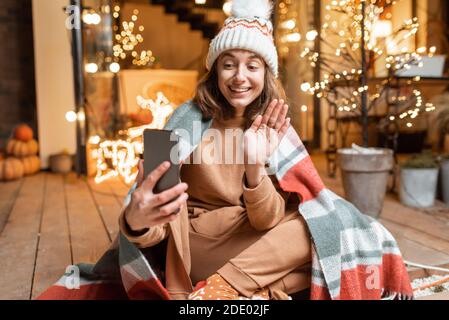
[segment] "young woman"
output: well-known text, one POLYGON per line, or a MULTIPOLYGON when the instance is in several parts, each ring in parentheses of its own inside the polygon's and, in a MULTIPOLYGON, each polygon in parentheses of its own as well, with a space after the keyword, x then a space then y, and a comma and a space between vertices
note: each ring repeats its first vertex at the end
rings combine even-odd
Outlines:
POLYGON ((120 219, 121 231, 132 242, 143 248, 155 246, 170 236, 169 223, 184 215, 188 215, 190 263, 189 277, 193 285, 202 282, 202 286, 189 295, 189 299, 237 299, 241 297, 259 297, 267 299, 280 292, 290 294, 310 287, 310 272, 311 250, 310 236, 304 220, 298 213, 299 198, 281 190, 276 180, 266 174, 265 166, 289 128, 288 107, 285 101, 283 89, 277 80, 277 52, 272 40, 271 9, 270 1, 234 1, 233 16, 227 20, 223 29, 211 43, 207 64, 209 71, 198 85, 194 102, 201 110, 203 117, 213 119, 210 133, 205 134, 200 144, 181 167, 181 183, 171 189, 157 195, 152 192, 154 185, 169 167, 170 163, 164 163, 145 179, 140 174, 130 203, 120 219))
POLYGON ((200 82, 194 99, 179 106, 164 128, 189 134, 180 138, 181 181, 177 186, 158 194, 153 193, 154 186, 171 164, 165 162, 144 178, 141 162, 137 179, 126 198, 124 209, 119 219, 120 231, 118 238, 95 265, 80 264, 74 267, 78 273, 66 274, 38 299, 237 299, 243 298, 286 299, 288 295, 310 287, 310 299, 379 299, 383 298, 412 299, 413 293, 400 251, 394 238, 383 226, 325 187, 299 137, 291 126, 283 91, 276 78, 278 74, 277 54, 272 35, 270 0, 233 0, 233 17, 228 18, 220 32, 211 43, 206 63, 209 72, 200 82), (80 290, 73 290, 72 282, 80 284, 80 290))

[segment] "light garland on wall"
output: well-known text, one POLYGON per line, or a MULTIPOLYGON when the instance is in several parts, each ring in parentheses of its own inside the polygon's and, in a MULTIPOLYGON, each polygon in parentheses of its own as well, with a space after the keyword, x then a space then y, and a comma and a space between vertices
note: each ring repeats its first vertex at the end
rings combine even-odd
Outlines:
POLYGON ((115 140, 111 140, 107 139, 103 140, 98 136, 93 136, 89 138, 89 144, 92 150, 91 154, 92 158, 96 160, 96 167, 97 171, 95 179, 95 183, 100 183, 110 178, 119 176, 124 179, 125 183, 129 184, 133 182, 137 175, 137 166, 140 158, 139 155, 143 153, 143 149, 142 134, 145 129, 162 129, 175 108, 168 100, 163 93, 158 92, 156 100, 146 99, 140 96, 137 97, 137 102, 141 109, 152 111, 153 121, 149 124, 130 128, 126 130, 119 131, 119 138, 115 140))

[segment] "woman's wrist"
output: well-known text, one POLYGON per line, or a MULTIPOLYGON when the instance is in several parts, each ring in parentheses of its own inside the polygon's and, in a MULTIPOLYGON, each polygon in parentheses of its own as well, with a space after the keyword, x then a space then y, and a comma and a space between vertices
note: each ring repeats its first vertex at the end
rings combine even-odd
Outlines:
POLYGON ((263 173, 264 167, 263 165, 259 165, 253 164, 255 165, 245 165, 245 172, 247 187, 251 188, 255 188, 259 185, 263 178, 263 173))
POLYGON ((128 208, 126 208, 124 214, 124 221, 125 227, 130 234, 134 236, 142 235, 149 231, 149 228, 145 228, 139 229, 133 227, 132 224, 130 224, 128 217, 128 208))
POLYGON ((126 230, 129 235, 134 237, 138 237, 142 236, 148 232, 149 230, 149 228, 145 228, 140 230, 133 230, 129 225, 125 218, 125 226, 127 230, 126 230))

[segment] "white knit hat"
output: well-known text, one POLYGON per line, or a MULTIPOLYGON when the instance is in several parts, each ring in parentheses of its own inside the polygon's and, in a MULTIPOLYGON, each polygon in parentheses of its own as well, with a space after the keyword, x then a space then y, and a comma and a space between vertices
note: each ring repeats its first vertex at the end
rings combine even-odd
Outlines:
POLYGON ((261 56, 277 79, 278 73, 278 57, 276 48, 273 39, 273 26, 270 20, 273 7, 270 0, 233 0, 232 9, 232 15, 225 22, 223 27, 216 37, 211 41, 205 67, 210 70, 216 59, 224 52, 231 49, 242 49, 251 51, 261 56))

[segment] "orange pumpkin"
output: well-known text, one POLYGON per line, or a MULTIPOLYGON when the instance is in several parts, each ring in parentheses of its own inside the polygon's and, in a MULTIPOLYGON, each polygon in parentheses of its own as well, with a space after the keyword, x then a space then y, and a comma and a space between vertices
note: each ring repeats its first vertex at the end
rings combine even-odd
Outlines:
POLYGON ((28 156, 35 155, 38 153, 38 145, 37 141, 33 139, 27 142, 25 142, 18 140, 14 139, 10 139, 7 144, 6 150, 9 155, 12 155, 16 157, 24 157, 28 156))
POLYGON ((24 168, 22 163, 19 159, 15 158, 8 158, 4 160, 0 160, 0 181, 9 181, 19 179, 23 177, 24 173, 24 168))
POLYGON ((14 130, 13 135, 14 139, 25 142, 27 142, 33 139, 33 131, 29 126, 25 124, 20 124, 22 125, 18 125, 14 130))
POLYGON ((129 117, 132 121, 134 126, 140 126, 150 124, 153 120, 153 116, 151 111, 149 110, 141 110, 140 112, 134 113, 129 114, 129 117))
POLYGON ((35 156, 28 156, 30 157, 25 157, 20 159, 22 162, 24 169, 24 174, 25 176, 34 174, 40 171, 40 161, 39 157, 35 156))

